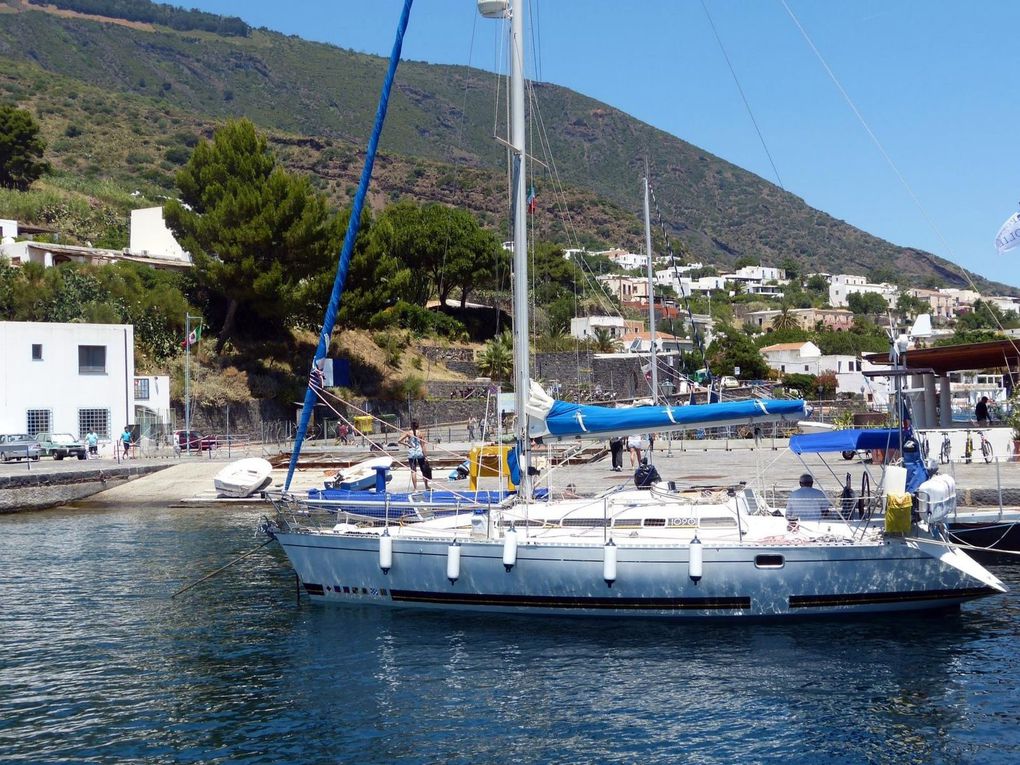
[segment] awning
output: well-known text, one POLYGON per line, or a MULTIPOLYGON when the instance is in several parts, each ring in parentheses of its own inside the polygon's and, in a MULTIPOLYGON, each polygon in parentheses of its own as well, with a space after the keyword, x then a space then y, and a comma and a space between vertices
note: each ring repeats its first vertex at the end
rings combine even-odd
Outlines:
POLYGON ((791 436, 789 447, 795 454, 854 451, 869 449, 898 449, 900 445, 900 431, 896 429, 847 429, 827 432, 791 436))

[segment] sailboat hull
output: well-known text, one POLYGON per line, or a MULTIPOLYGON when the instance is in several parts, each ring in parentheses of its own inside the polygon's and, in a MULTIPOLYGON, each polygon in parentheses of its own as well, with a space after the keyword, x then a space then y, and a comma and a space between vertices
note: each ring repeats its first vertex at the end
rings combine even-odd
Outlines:
POLYGON ((501 542, 462 541, 459 578, 452 582, 447 578, 448 540, 395 538, 392 547, 392 564, 386 574, 380 569, 379 535, 280 533, 276 535, 312 600, 344 605, 361 604, 395 607, 545 615, 556 614, 596 617, 699 618, 795 617, 951 608, 965 601, 1002 591, 1001 585, 964 554, 941 545, 910 544, 899 540, 868 545, 812 547, 704 546, 702 576, 696 584, 689 575, 690 559, 687 545, 619 546, 617 576, 611 587, 604 579, 603 545, 520 544, 515 564, 507 572, 501 542))

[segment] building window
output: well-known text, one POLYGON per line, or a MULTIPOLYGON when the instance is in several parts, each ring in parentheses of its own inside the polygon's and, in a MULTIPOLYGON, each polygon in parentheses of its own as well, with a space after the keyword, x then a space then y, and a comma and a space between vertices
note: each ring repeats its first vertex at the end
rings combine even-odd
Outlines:
POLYGON ((42 360, 42 344, 32 344, 32 360, 42 360))
POLYGON ((150 380, 146 378, 134 378, 134 399, 138 401, 145 401, 149 400, 149 388, 150 380))
POLYGON ((79 355, 79 374, 106 374, 106 346, 89 346, 83 345, 78 347, 79 355))
POLYGON ((29 435, 33 436, 38 433, 51 431, 51 410, 27 410, 26 425, 26 431, 29 435))
POLYGON ((79 427, 79 435, 84 435, 93 429, 101 438, 109 438, 111 434, 110 429, 110 413, 108 409, 78 409, 79 427))

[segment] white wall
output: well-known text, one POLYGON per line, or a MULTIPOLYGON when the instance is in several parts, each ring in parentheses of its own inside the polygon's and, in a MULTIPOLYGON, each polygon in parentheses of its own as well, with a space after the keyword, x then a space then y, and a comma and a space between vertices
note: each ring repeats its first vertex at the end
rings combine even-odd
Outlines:
POLYGON ((125 325, 20 322, 0 322, 0 357, 4 358, 0 370, 0 433, 27 432, 27 410, 50 410, 52 430, 79 435, 79 409, 109 409, 111 435, 116 435, 124 425, 132 422, 134 369, 133 350, 133 326, 125 325), (105 371, 101 373, 80 373, 78 348, 82 345, 106 347, 105 371), (33 360, 33 344, 41 345, 41 360, 33 360))
POLYGON ((163 259, 187 262, 191 261, 190 255, 184 251, 165 224, 162 207, 131 210, 130 238, 129 249, 133 255, 146 255, 163 259))

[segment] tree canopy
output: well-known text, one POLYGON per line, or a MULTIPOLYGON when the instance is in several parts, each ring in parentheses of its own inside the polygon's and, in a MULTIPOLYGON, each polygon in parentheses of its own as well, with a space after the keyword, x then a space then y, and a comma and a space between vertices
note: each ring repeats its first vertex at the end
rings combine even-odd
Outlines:
POLYGON ((49 163, 44 160, 45 143, 39 134, 39 125, 28 111, 9 105, 1 105, 0 110, 0 187, 22 191, 28 190, 32 183, 51 169, 49 163))
POLYGON ((243 307, 247 315, 281 325, 293 316, 301 282, 331 267, 330 237, 335 233, 322 196, 314 192, 308 179, 289 173, 277 165, 264 137, 258 134, 250 120, 233 120, 215 133, 212 141, 201 141, 176 178, 181 201, 172 201, 165 207, 166 220, 185 248, 193 254, 197 282, 228 304, 219 339, 220 346, 234 334, 237 311, 243 307))

